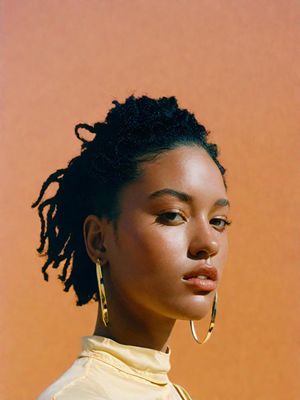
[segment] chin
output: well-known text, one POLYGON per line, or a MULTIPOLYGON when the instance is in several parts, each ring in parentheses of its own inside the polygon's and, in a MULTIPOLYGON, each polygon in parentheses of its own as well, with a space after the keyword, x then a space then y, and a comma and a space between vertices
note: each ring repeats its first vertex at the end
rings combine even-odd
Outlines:
POLYGON ((190 303, 185 307, 184 311, 184 315, 179 319, 190 320, 200 320, 204 318, 208 315, 211 315, 213 304, 215 294, 214 290, 213 292, 200 292, 199 294, 192 296, 194 297, 192 302, 188 302, 190 303))

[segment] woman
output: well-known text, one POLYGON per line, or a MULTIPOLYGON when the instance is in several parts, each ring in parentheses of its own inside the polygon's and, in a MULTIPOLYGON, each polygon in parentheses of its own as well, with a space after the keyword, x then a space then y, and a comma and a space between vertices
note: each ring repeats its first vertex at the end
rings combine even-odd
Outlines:
POLYGON ((94 335, 82 337, 82 352, 70 368, 39 396, 39 400, 57 399, 62 400, 128 400, 191 399, 185 389, 170 382, 168 378, 170 352, 168 339, 177 319, 189 320, 193 337, 200 344, 193 321, 201 319, 212 310, 211 324, 203 342, 207 340, 213 328, 216 311, 217 291, 227 254, 227 232, 229 203, 226 192, 225 170, 219 162, 217 145, 207 142, 207 132, 187 110, 179 108, 175 97, 154 99, 145 96, 138 98, 131 96, 122 104, 115 101, 104 122, 93 125, 80 124, 75 127, 76 136, 83 142, 81 155, 71 160, 67 168, 61 169, 50 175, 43 185, 39 197, 32 207, 38 207, 41 224, 40 246, 37 252, 46 254, 46 262, 41 270, 48 281, 47 269, 51 264, 54 269, 63 264, 61 279, 67 292, 72 286, 77 296, 77 305, 81 306, 92 300, 99 301, 98 314, 94 335), (42 201, 46 190, 51 183, 59 183, 55 196, 42 201), (83 128, 96 135, 90 142, 79 135, 83 128))

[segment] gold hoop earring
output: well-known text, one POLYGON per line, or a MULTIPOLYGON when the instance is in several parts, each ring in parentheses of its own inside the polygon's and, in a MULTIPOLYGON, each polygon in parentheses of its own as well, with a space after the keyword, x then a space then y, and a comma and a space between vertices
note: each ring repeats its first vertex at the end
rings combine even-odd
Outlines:
POLYGON ((100 306, 101 308, 102 320, 105 326, 107 327, 109 322, 108 311, 106 296, 102 272, 101 267, 100 259, 96 259, 96 269, 98 285, 99 295, 100 306))
POLYGON ((190 320, 190 326, 192 334, 193 337, 198 344, 204 344, 210 337, 212 333, 213 327, 214 329, 216 314, 217 306, 218 296, 216 291, 212 308, 211 319, 207 335, 206 336, 203 341, 200 341, 197 336, 193 320, 190 320))

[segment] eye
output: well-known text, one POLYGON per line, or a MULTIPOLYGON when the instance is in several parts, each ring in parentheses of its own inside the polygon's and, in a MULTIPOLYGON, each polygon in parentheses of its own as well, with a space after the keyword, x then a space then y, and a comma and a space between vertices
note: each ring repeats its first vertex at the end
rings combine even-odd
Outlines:
POLYGON ((158 222, 166 224, 174 222, 181 222, 187 220, 178 212, 166 212, 161 214, 160 214, 157 219, 158 222))
POLYGON ((214 218, 210 221, 213 221, 213 225, 217 226, 219 231, 220 229, 221 231, 225 229, 227 225, 229 225, 233 222, 223 218, 214 218))

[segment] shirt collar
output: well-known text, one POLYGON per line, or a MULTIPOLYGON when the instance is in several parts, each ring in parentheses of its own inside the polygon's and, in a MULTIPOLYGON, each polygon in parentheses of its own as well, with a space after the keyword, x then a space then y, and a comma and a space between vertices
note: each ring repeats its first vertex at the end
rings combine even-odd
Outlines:
POLYGON ((109 338, 94 335, 92 336, 84 336, 81 338, 82 350, 80 357, 84 357, 86 356, 93 357, 113 366, 118 369, 129 374, 139 377, 158 384, 165 384, 170 383, 167 374, 170 369, 170 360, 171 350, 168 346, 166 353, 153 349, 129 345, 121 344, 109 338))

